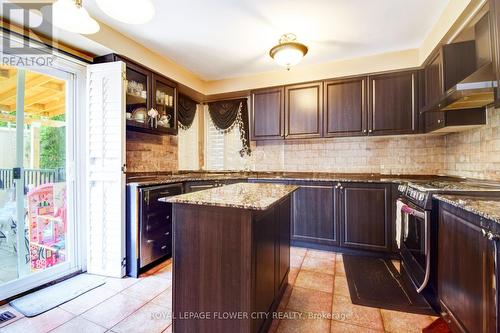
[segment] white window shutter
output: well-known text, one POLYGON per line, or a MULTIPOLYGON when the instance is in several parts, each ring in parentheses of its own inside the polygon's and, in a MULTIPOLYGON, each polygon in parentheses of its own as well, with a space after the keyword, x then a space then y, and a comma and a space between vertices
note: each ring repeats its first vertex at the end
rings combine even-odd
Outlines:
POLYGON ((125 113, 125 72, 126 68, 123 62, 88 65, 87 78, 87 107, 88 127, 87 131, 88 209, 88 229, 87 269, 89 273, 113 277, 123 277, 125 273, 125 175, 122 169, 125 165, 125 142, 126 138, 125 113))

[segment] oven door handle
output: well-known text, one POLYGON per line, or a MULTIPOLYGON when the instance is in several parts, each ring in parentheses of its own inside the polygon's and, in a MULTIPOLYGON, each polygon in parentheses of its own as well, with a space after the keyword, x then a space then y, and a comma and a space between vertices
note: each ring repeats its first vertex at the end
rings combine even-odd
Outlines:
POLYGON ((401 209, 403 214, 409 214, 425 220, 425 213, 424 213, 413 208, 400 199, 397 200, 403 203, 403 205, 401 209))
POLYGON ((417 288, 417 292, 420 293, 424 290, 427 285, 429 281, 430 275, 430 261, 431 255, 430 238, 430 223, 431 225, 430 216, 430 212, 426 211, 423 215, 424 215, 425 240, 424 250, 426 261, 425 273, 424 280, 421 285, 421 286, 417 288))

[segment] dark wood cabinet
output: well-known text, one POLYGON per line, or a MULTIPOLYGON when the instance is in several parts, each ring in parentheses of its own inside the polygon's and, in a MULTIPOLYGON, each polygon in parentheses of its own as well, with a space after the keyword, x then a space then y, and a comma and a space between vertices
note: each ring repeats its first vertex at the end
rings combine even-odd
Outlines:
POLYGON ((282 139, 284 138, 284 127, 285 119, 284 112, 285 108, 284 103, 284 87, 273 88, 256 90, 251 92, 251 140, 259 140, 282 139))
POLYGON ((416 133, 418 129, 418 72, 414 70, 375 75, 369 77, 369 108, 368 131, 370 135, 386 135, 409 134, 416 133))
POLYGON ((292 237, 293 240, 319 244, 331 245, 335 246, 339 244, 337 227, 334 217, 335 213, 334 200, 334 187, 332 183, 310 182, 290 182, 290 184, 300 186, 300 188, 293 194, 292 237))
POLYGON ((387 184, 357 183, 338 183, 338 189, 339 193, 338 198, 338 214, 337 216, 341 230, 340 244, 342 247, 377 251, 391 252, 392 247, 392 220, 391 197, 391 186, 387 184))
POLYGON ((476 68, 475 49, 474 41, 467 41, 465 42, 455 43, 444 45, 431 55, 426 63, 424 70, 424 105, 422 109, 424 119, 425 133, 432 132, 448 126, 454 126, 447 123, 445 112, 434 110, 444 95, 446 91, 465 78, 473 72, 476 68), (432 112, 425 112, 430 110, 432 112))
MULTIPOLYGON (((276 235, 276 226, 279 225, 279 215, 276 214, 276 210, 272 209, 262 214, 257 214, 254 224, 255 254, 255 296, 254 311, 262 313, 266 313, 270 311, 271 306, 275 297, 275 291, 276 287, 275 278, 277 274, 276 269, 276 258, 279 254, 276 250, 276 240, 280 239, 276 235)), ((265 318, 260 318, 256 326, 261 327, 265 318)))
POLYGON ((95 63, 122 61, 126 64, 126 78, 127 82, 126 95, 126 120, 127 130, 143 132, 153 134, 177 134, 177 84, 164 76, 124 56, 116 54, 110 54, 94 58, 95 63), (153 108, 158 111, 158 116, 152 120, 147 112, 153 108))
POLYGON ((152 78, 152 93, 151 100, 152 108, 158 111, 158 116, 153 126, 155 130, 165 133, 172 134, 177 134, 178 127, 177 120, 177 95, 176 84, 162 76, 153 73, 152 78))
POLYGON ((279 207, 278 211, 279 215, 277 229, 278 238, 276 244, 277 248, 276 253, 276 270, 275 291, 278 293, 282 285, 286 285, 288 283, 287 278, 290 265, 290 253, 291 231, 291 200, 285 200, 279 207))
POLYGON ((173 262, 173 323, 175 332, 245 332, 250 333, 267 332, 272 321, 272 313, 276 311, 288 282, 288 274, 290 259, 289 239, 291 198, 290 194, 264 211, 234 208, 184 204, 173 204, 174 255, 173 262), (209 321, 199 317, 181 317, 188 313, 221 313, 209 321), (223 318, 222 313, 249 314, 244 318, 223 318), (253 313, 261 316, 249 316, 253 313))
POLYGON ((291 139, 298 138, 316 138, 322 136, 323 106, 323 97, 322 82, 314 82, 310 83, 287 86, 285 88, 285 138, 291 139))
POLYGON ((489 0, 489 15, 491 31, 491 45, 493 62, 493 68, 497 83, 495 98, 495 106, 500 107, 500 48, 500 0, 489 0))
POLYGON ((454 332, 495 332, 495 323, 494 260, 495 253, 492 242, 483 236, 480 219, 476 216, 451 205, 440 202, 439 212, 438 283, 438 292, 441 305, 446 314, 445 318, 454 332))
POLYGON ((367 132, 367 108, 366 99, 367 77, 354 78, 324 81, 324 110, 325 114, 324 121, 324 137, 353 136, 365 135, 367 132))

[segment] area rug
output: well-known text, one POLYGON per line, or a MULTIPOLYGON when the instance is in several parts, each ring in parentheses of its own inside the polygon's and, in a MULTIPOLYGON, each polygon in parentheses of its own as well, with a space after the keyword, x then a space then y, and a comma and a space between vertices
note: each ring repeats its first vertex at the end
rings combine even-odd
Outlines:
POLYGON ((33 317, 50 310, 83 294, 106 283, 102 277, 86 274, 80 274, 78 275, 63 281, 13 300, 9 304, 27 317, 33 317))
POLYGON ((353 304, 405 312, 428 315, 437 315, 423 297, 410 287, 406 286, 399 273, 390 260, 372 257, 349 255, 343 255, 343 259, 351 300, 353 304))

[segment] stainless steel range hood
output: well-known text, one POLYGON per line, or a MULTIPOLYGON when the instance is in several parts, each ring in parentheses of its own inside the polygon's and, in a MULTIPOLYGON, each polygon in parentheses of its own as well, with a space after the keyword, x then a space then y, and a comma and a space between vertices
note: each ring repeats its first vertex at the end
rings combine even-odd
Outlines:
POLYGON ((490 62, 482 66, 466 78, 448 90, 442 98, 436 103, 425 109, 423 112, 430 112, 460 110, 485 107, 494 103, 495 97, 495 89, 497 86, 497 82, 493 70, 492 62, 490 62))

